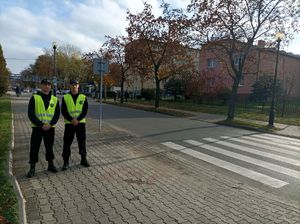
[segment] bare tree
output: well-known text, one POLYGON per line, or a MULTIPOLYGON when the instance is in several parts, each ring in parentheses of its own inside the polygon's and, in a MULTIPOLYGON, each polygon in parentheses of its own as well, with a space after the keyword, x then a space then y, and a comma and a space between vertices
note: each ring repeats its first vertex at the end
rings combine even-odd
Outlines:
POLYGON ((115 64, 114 71, 115 72, 119 72, 120 79, 121 95, 120 102, 123 103, 124 101, 124 84, 130 74, 129 72, 131 65, 130 67, 130 62, 134 56, 134 50, 130 44, 129 46, 129 38, 124 36, 118 36, 114 37, 106 36, 107 41, 103 44, 103 48, 105 53, 113 64, 115 64))

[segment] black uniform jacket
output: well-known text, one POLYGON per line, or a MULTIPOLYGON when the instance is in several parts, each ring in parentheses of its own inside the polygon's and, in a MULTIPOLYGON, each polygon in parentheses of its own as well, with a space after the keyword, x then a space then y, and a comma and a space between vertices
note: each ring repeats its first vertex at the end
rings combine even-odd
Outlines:
MULTIPOLYGON (((38 119, 35 113, 35 100, 33 95, 30 99, 28 107, 28 116, 31 122, 38 127, 42 127, 43 126, 43 122, 38 119)), ((47 95, 39 91, 36 94, 41 96, 43 100, 45 108, 47 109, 49 107, 49 103, 51 98, 52 92, 51 92, 47 95)), ((55 109, 55 113, 50 123, 51 126, 55 125, 57 122, 59 118, 60 112, 59 102, 58 101, 55 109)))

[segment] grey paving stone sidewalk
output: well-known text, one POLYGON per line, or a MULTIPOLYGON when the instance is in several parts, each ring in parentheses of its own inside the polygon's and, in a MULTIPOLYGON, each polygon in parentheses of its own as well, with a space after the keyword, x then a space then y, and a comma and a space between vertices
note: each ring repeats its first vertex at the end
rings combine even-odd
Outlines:
MULTIPOLYGON (((26 109, 27 101, 18 100, 13 102, 15 133, 14 166, 14 173, 18 180, 24 196, 27 202, 26 207, 27 218, 29 223, 118 223, 126 223, 130 224, 139 223, 210 223, 240 223, 300 223, 300 216, 299 205, 287 202, 269 193, 244 185, 226 176, 221 175, 205 163, 188 156, 131 136, 125 133, 115 130, 104 123, 101 134, 98 130, 98 121, 89 119, 87 141, 88 157, 91 167, 85 168, 79 165, 80 159, 78 153, 77 145, 73 144, 70 169, 53 174, 46 171, 47 165, 44 156, 44 146, 40 151, 40 161, 37 165, 37 175, 30 179, 25 177, 28 167, 29 147, 31 128, 27 118, 26 109)), ((61 153, 62 149, 63 123, 61 119, 56 129, 55 153, 56 157, 55 164, 61 167, 62 163, 61 153)))

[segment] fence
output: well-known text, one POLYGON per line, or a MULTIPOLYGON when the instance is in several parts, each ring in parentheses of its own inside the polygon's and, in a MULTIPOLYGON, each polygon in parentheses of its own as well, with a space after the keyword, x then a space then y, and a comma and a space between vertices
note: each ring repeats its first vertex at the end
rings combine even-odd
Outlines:
MULTIPOLYGON (((275 112, 277 116, 286 117, 300 117, 300 103, 299 101, 291 100, 277 99, 275 102, 275 112)), ((243 106, 239 103, 239 107, 244 107, 244 110, 259 113, 269 113, 271 103, 270 102, 262 103, 255 103, 245 99, 244 104, 243 106)))

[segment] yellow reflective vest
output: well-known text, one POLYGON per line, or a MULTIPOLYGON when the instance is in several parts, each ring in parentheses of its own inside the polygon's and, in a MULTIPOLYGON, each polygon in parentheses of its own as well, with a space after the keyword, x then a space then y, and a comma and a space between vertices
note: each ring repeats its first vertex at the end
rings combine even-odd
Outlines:
MULTIPOLYGON (((72 116, 70 117, 77 118, 82 112, 82 110, 86 96, 83 94, 79 94, 78 98, 77 99, 75 104, 74 101, 70 93, 69 93, 65 95, 64 96, 64 100, 66 104, 68 113, 72 116)), ((86 119, 85 118, 79 121, 81 123, 86 123, 86 119)), ((71 122, 65 119, 65 123, 67 124, 71 123, 71 122)))
MULTIPOLYGON (((49 124, 54 116, 55 112, 55 110, 58 100, 56 96, 51 95, 51 97, 48 108, 46 110, 42 97, 39 95, 34 94, 35 108, 35 114, 38 119, 45 124, 49 124)), ((36 125, 32 123, 32 127, 36 127, 36 125)), ((53 125, 52 127, 54 127, 53 125)))

